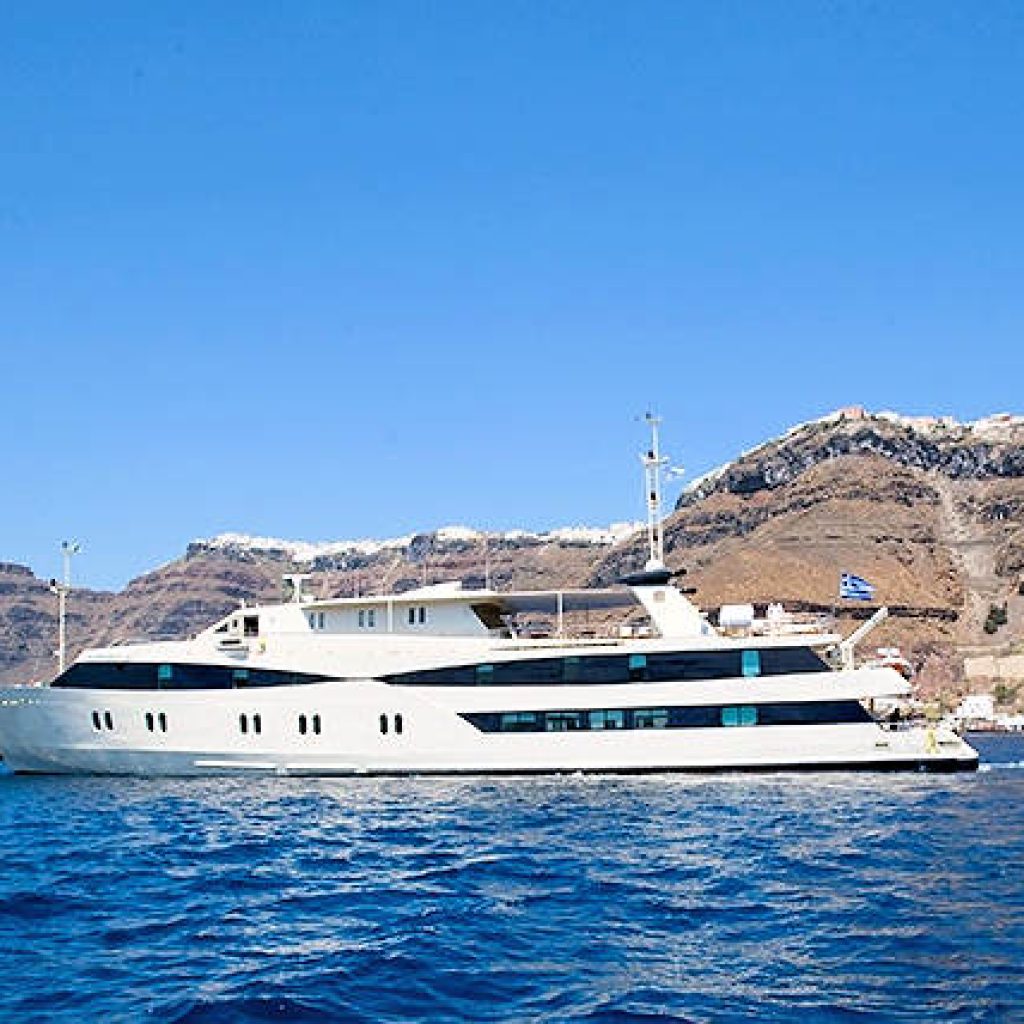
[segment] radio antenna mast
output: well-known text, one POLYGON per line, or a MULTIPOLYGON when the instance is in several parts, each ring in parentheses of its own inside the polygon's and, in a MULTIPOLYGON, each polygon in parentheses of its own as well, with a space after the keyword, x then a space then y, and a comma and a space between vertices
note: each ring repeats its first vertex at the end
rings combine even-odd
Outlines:
POLYGON ((644 468, 646 505, 647 503, 649 558, 645 567, 647 571, 664 569, 664 536, 661 518, 661 468, 668 463, 668 459, 662 455, 660 450, 659 429, 661 419, 648 411, 644 417, 651 430, 651 441, 649 449, 640 457, 644 468))
POLYGON ((57 653, 59 674, 63 674, 66 666, 66 617, 67 597, 71 590, 71 558, 82 550, 79 543, 72 541, 62 541, 61 546, 63 561, 63 579, 59 582, 51 578, 50 588, 58 597, 59 604, 58 619, 58 649, 57 653))

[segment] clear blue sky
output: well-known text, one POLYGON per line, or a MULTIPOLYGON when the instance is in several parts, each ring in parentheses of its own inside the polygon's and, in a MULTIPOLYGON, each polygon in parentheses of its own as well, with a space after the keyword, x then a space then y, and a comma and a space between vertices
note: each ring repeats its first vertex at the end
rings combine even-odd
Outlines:
POLYGON ((313 539, 388 535, 460 521, 494 530, 641 517, 636 415, 651 405, 666 418, 666 448, 694 475, 794 423, 848 403, 968 418, 1021 407, 1024 277, 1024 5, 1014 3, 680 2, 368 2, 4 4, 0 18, 0 448, 3 453, 0 556, 55 574, 61 537, 84 542, 75 576, 86 585, 110 587, 181 553, 190 538, 231 530, 313 539))

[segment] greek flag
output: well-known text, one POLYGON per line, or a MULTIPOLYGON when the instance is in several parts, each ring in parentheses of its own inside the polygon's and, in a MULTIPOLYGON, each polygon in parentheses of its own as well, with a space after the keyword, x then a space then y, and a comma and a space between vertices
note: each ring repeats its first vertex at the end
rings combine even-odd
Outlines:
POLYGON ((841 574, 839 593, 841 599, 868 601, 873 600, 875 586, 864 578, 854 574, 845 572, 841 574))

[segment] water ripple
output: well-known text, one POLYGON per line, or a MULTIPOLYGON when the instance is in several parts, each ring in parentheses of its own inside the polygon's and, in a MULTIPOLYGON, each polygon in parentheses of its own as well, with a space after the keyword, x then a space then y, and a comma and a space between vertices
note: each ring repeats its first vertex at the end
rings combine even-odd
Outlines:
POLYGON ((0 938, 7 968, 0 977, 0 1020, 63 1022, 451 1021, 710 1022, 715 1021, 998 1022, 1024 1019, 1024 875, 1024 739, 990 740, 985 773, 958 777, 793 776, 414 780, 79 780, 0 778, 0 938))

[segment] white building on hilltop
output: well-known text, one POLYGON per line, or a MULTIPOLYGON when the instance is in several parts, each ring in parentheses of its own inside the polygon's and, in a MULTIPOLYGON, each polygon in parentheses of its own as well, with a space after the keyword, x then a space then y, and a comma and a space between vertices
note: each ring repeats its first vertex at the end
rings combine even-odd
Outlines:
POLYGON ((995 717, 995 697, 990 694, 973 694, 964 696, 954 714, 957 719, 966 722, 993 722, 995 717))

